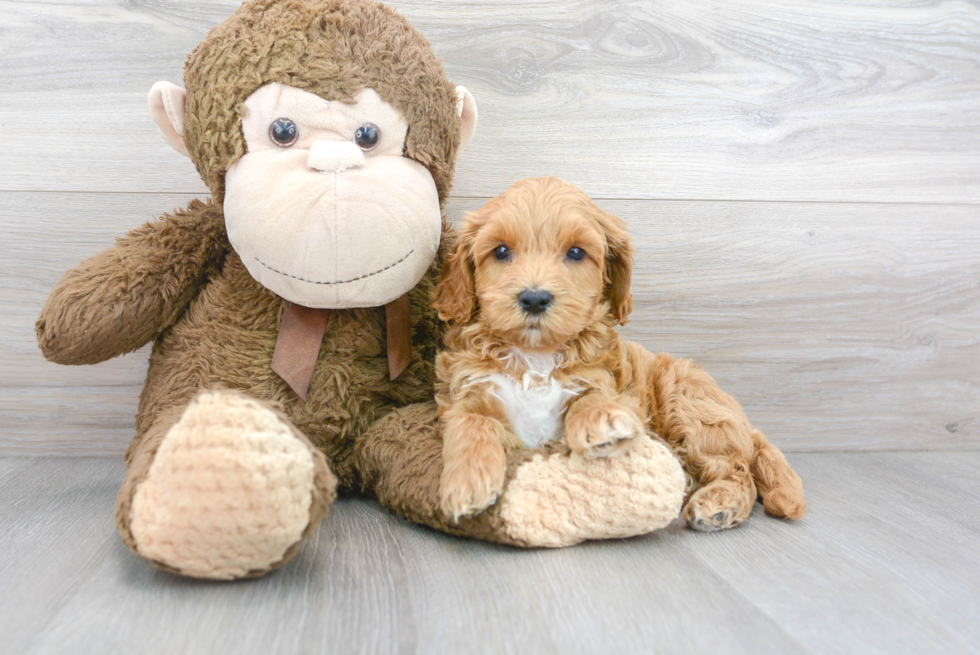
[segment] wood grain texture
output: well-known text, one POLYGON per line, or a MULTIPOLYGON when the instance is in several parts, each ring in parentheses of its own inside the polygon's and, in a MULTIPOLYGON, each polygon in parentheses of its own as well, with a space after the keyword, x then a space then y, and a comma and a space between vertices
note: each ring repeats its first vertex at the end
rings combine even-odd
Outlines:
MULTIPOLYGON (((760 428, 786 450, 980 447, 980 208, 980 119, 980 6, 960 3, 917 3, 882 7, 841 3, 744 2, 732 7, 694 3, 508 2, 437 2, 397 4, 434 43, 452 77, 475 91, 482 109, 479 135, 461 158, 450 214, 454 219, 524 175, 558 173, 597 196, 635 198, 756 198, 833 201, 829 203, 605 200, 604 206, 626 218, 638 242, 637 309, 625 333, 651 348, 698 359, 740 401, 760 428), (908 204, 843 204, 847 200, 915 201, 908 204), (953 200, 959 205, 919 204, 953 200)), ((46 364, 37 353, 32 326, 44 298, 61 273, 130 228, 205 192, 192 165, 165 145, 146 114, 145 91, 155 79, 179 79, 183 58, 208 30, 238 5, 228 2, 0 2, 0 122, 10 146, 0 152, 0 218, 9 235, 0 278, 0 453, 120 454, 128 441, 146 365, 145 350, 95 367, 69 368, 46 364)))
MULTIPOLYGON (((623 333, 648 348, 696 359, 746 408, 751 420, 787 451, 980 448, 980 209, 974 206, 638 201, 603 200, 602 206, 625 219, 639 248, 634 278, 635 312, 623 333)), ((0 264, 0 386, 0 453, 119 454, 129 441, 147 358, 146 350, 92 367, 61 367, 42 361, 32 327, 47 294, 64 270, 111 243, 114 237, 150 218, 184 204, 193 196, 141 194, 0 193, 0 222, 11 227, 7 255, 0 264)), ((446 213, 454 220, 483 205, 482 199, 451 200, 446 213)))
MULTIPOLYGON (((575 182, 597 197, 621 198, 943 202, 980 202, 980 6, 973 2, 903 1, 886 5, 834 0, 747 0, 739 3, 566 0, 433 0, 394 3, 432 42, 452 79, 472 89, 480 107, 480 129, 459 163, 455 194, 466 197, 493 196, 518 178, 552 173, 575 182)), ((211 1, 183 0, 41 2, 1 0, 0 11, 0 121, 6 145, 0 152, 0 190, 201 192, 203 187, 191 164, 166 146, 147 115, 146 92, 157 79, 180 81, 182 61, 195 44, 238 5, 238 0, 211 1)))
POLYGON ((980 453, 797 454, 791 459, 807 486, 811 512, 800 523, 779 522, 758 512, 739 529, 713 534, 694 533, 677 525, 646 537, 555 550, 525 551, 456 539, 408 524, 365 500, 340 501, 297 559, 278 572, 261 579, 236 583, 199 583, 155 571, 121 546, 110 521, 116 487, 124 475, 119 461, 93 458, 0 458, 0 613, 0 653, 186 653, 508 653, 966 653, 975 652, 980 632, 974 619, 980 607, 980 559, 975 548, 980 501, 975 482, 980 453))

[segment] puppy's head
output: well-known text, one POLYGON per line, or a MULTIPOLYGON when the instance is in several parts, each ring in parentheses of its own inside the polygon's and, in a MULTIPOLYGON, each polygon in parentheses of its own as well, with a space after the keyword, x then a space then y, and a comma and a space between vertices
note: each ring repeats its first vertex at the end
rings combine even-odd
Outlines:
POLYGON ((477 211, 468 215, 432 298, 441 319, 467 323, 479 316, 496 335, 525 350, 550 351, 569 341, 594 322, 609 316, 624 325, 633 305, 630 290, 633 249, 622 220, 599 209, 592 200, 579 189, 556 178, 534 178, 521 181, 477 211))

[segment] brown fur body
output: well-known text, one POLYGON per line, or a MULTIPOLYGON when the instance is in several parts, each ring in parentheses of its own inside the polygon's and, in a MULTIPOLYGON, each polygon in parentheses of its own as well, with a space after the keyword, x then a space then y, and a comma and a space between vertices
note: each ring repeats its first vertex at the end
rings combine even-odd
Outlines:
POLYGON ((445 431, 442 507, 448 516, 467 515, 493 503, 502 484, 505 452, 524 447, 508 414, 499 380, 520 380, 532 370, 528 357, 514 357, 515 350, 555 361, 548 378, 573 391, 566 403, 562 439, 571 450, 595 457, 615 456, 647 434, 663 437, 685 465, 692 493, 683 512, 691 527, 706 530, 733 527, 748 517, 758 496, 770 514, 784 518, 801 518, 805 510, 801 483, 779 450, 748 422, 740 406, 695 364, 662 353, 654 356, 637 344, 620 339, 615 326, 625 321, 632 304, 629 289, 633 252, 622 221, 601 211, 583 192, 555 178, 523 180, 468 218, 433 299, 445 318, 453 320, 437 362, 437 399, 445 431), (550 305, 540 313, 521 308, 521 293, 547 291, 550 305))
POLYGON ((222 206, 225 172, 247 150, 239 122, 245 112, 241 102, 262 85, 274 82, 301 87, 328 100, 345 100, 369 86, 404 114, 411 125, 403 154, 428 168, 445 203, 460 137, 455 112, 455 86, 447 79, 428 42, 403 17, 381 3, 356 0, 253 0, 212 30, 186 61, 187 115, 182 132, 194 162, 212 192, 211 202, 194 201, 185 209, 134 230, 118 244, 67 273, 53 291, 37 325, 39 343, 47 358, 66 364, 96 363, 154 342, 147 381, 141 397, 136 436, 127 457, 131 459, 143 436, 170 407, 186 405, 200 390, 216 388, 236 389, 277 406, 329 456, 345 487, 356 483, 351 457, 354 438, 392 408, 431 398, 432 360, 442 332, 428 300, 439 261, 410 294, 413 320, 413 365, 393 382, 388 380, 383 309, 375 308, 332 311, 311 385, 309 402, 303 403, 269 367, 285 302, 252 279, 227 240, 222 206))
MULTIPOLYGON (((306 403, 270 368, 285 301, 260 285, 249 275, 227 238, 222 207, 225 172, 246 150, 239 122, 244 110, 241 102, 262 85, 274 82, 302 87, 328 100, 344 100, 369 86, 404 114, 411 126, 403 154, 429 169, 443 204, 450 186, 459 137, 455 91, 426 40, 404 18, 380 3, 358 0, 254 0, 210 33, 186 63, 187 117, 182 131, 193 160, 212 192, 212 201, 193 201, 185 208, 135 229, 109 249, 79 264, 57 282, 35 326, 40 347, 47 359, 64 364, 94 364, 154 343, 137 419, 137 433, 125 456, 130 469, 119 495, 115 519, 125 542, 137 551, 130 525, 134 494, 146 478, 161 443, 192 400, 206 390, 227 389, 261 401, 291 427, 300 439, 315 446, 316 477, 307 536, 324 516, 338 486, 373 495, 416 520, 478 537, 516 543, 493 526, 490 516, 463 529, 445 524, 423 477, 398 478, 398 470, 438 462, 439 440, 432 406, 433 358, 443 330, 428 302, 440 258, 409 295, 412 312, 413 363, 395 381, 389 381, 383 308, 339 310, 331 312, 306 403)), ((297 542, 274 568, 297 552, 297 542)), ((444 221, 444 245, 453 235, 444 221)))

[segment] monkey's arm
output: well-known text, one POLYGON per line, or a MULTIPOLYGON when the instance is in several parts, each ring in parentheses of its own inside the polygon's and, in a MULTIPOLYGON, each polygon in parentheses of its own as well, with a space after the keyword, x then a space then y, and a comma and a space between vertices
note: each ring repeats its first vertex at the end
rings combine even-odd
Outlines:
POLYGON ((186 208, 135 229, 105 251, 84 261, 63 276, 50 295, 36 323, 37 338, 43 354, 48 360, 63 364, 93 364, 139 348, 153 339, 177 320, 197 293, 202 282, 218 269, 228 248, 221 207, 195 200, 186 208))

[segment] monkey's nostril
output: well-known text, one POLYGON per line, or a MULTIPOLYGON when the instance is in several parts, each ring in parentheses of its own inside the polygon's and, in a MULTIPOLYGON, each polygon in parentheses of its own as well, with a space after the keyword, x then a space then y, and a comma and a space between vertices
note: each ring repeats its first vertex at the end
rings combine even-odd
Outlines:
POLYGON ((307 163, 310 168, 322 172, 338 172, 349 169, 362 167, 365 163, 364 153, 353 142, 341 141, 318 140, 312 144, 309 153, 307 163))
POLYGON ((525 313, 534 314, 539 314, 545 311, 553 303, 553 296, 549 293, 545 291, 534 289, 521 291, 517 298, 519 304, 525 313))

